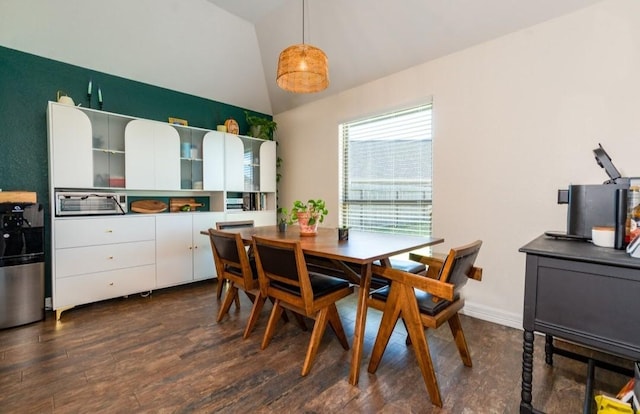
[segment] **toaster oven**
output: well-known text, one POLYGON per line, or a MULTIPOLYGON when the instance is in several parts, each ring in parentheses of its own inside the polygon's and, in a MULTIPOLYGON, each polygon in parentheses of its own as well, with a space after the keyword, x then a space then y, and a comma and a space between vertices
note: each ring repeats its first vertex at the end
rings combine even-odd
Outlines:
POLYGON ((127 213, 127 198, 126 194, 120 193, 92 192, 68 192, 63 191, 55 193, 55 216, 61 216, 114 215, 127 213))

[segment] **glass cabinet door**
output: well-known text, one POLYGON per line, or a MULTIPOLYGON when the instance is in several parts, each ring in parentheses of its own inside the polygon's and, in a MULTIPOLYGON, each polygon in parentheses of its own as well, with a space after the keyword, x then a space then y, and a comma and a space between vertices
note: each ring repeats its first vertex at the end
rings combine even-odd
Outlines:
POLYGON ((95 111, 85 111, 91 120, 92 130, 93 168, 94 175, 93 180, 95 187, 125 188, 125 149, 124 142, 125 128, 131 118, 95 111))
POLYGON ((254 139, 250 139, 242 137, 242 139, 244 146, 243 167, 244 179, 244 191, 260 191, 260 150, 261 140, 254 139))
POLYGON ((203 138, 208 131, 195 128, 191 128, 174 125, 180 136, 180 159, 181 169, 180 188, 184 190, 203 190, 203 138))

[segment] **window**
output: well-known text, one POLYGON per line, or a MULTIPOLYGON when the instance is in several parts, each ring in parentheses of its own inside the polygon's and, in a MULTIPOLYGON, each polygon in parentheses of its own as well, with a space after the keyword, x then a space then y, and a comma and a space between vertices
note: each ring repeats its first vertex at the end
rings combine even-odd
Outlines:
POLYGON ((340 125, 341 160, 340 215, 340 225, 367 231, 427 236, 431 234, 432 197, 432 106, 431 103, 416 107, 346 123, 340 125))

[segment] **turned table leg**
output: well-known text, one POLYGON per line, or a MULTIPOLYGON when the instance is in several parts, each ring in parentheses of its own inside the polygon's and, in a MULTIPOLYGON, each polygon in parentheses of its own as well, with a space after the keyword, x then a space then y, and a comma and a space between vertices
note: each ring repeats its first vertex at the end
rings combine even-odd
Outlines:
POLYGON ((533 362, 534 340, 534 336, 533 331, 524 330, 523 337, 523 350, 522 373, 522 382, 521 395, 520 412, 521 414, 534 412, 532 405, 532 378, 533 362))

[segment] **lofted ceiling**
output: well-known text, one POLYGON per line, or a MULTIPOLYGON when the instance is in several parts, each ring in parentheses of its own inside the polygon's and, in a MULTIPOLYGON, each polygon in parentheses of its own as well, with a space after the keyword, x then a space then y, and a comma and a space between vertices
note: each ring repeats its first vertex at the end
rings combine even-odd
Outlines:
POLYGON ((503 0, 404 0, 393 2, 385 0, 306 0, 304 41, 323 49, 329 58, 330 85, 327 90, 314 94, 295 94, 278 89, 275 80, 278 55, 285 47, 302 42, 302 0, 207 0, 219 7, 254 24, 273 114, 277 114, 310 102, 354 87, 431 60, 577 10, 591 5, 601 0, 547 0, 525 1, 503 0))

